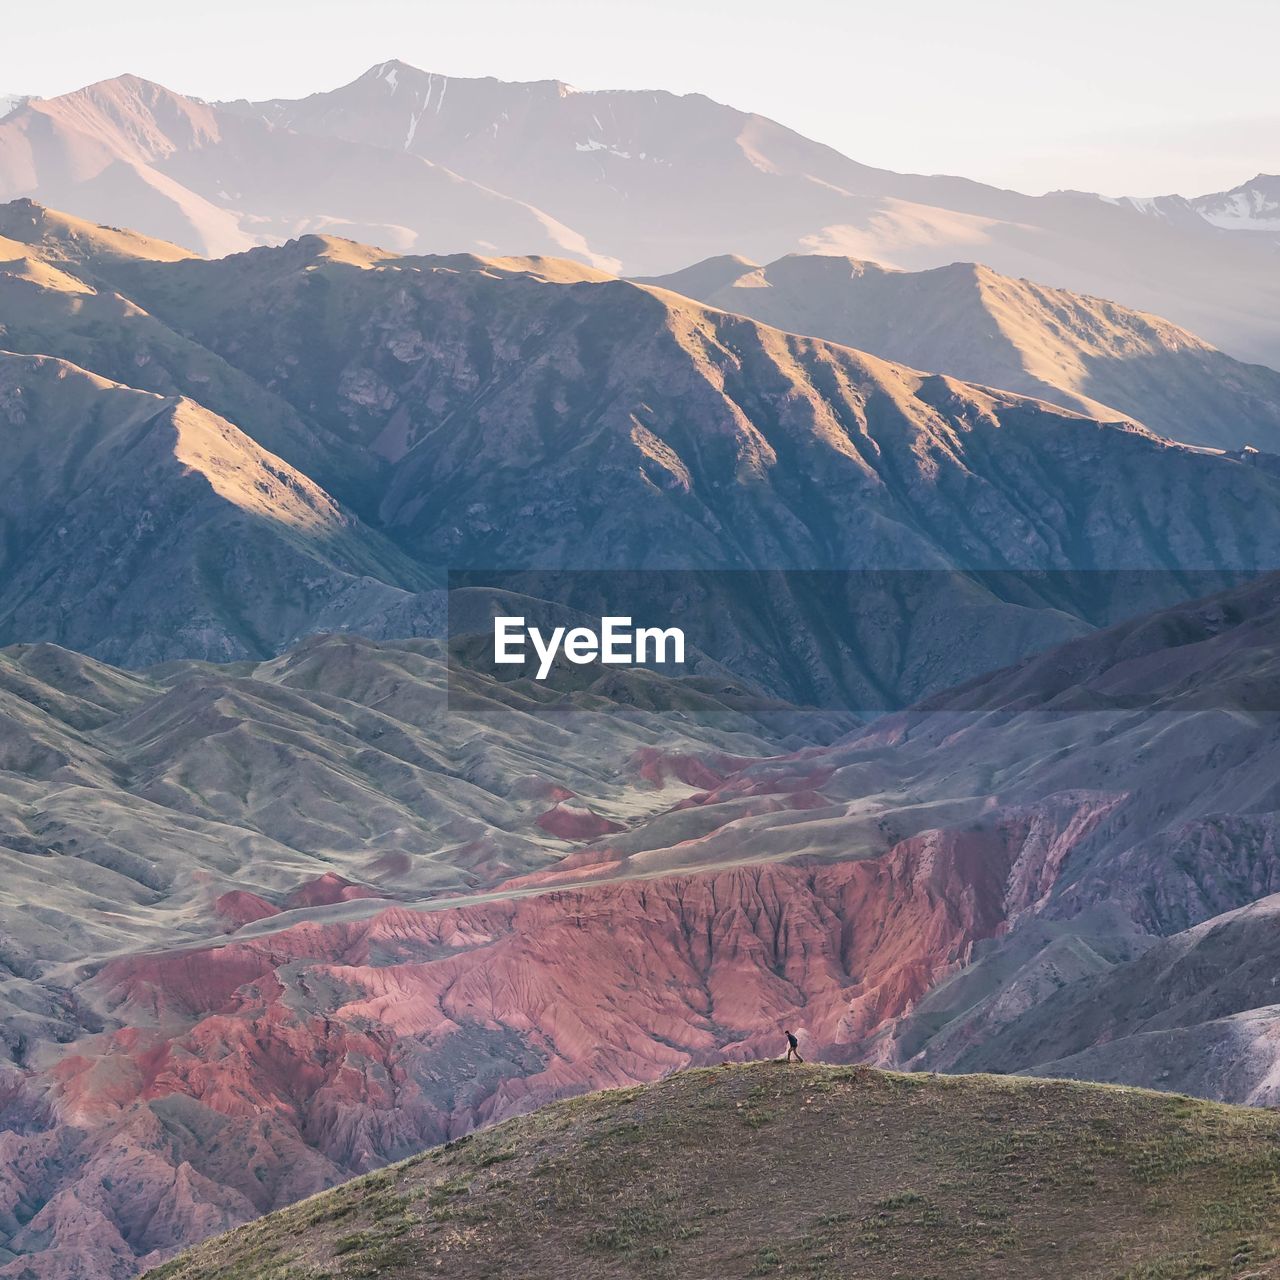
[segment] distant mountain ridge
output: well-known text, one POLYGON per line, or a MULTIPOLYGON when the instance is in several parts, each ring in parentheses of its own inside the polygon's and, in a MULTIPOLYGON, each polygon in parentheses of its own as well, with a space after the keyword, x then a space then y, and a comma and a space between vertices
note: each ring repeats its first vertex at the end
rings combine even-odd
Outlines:
POLYGON ((615 272, 652 275, 731 250, 764 262, 793 251, 839 253, 913 270, 974 258, 998 270, 1165 315, 1243 359, 1280 362, 1280 294, 1270 245, 1248 236, 1208 235, 1202 221, 1191 227, 1069 192, 1034 198, 959 178, 903 175, 862 165, 763 117, 690 95, 635 91, 580 93, 555 81, 520 84, 443 77, 388 61, 344 87, 296 101, 206 104, 128 75, 50 100, 31 100, 0 122, 0 199, 28 196, 102 222, 131 225, 203 252, 225 253, 314 231, 349 236, 400 251, 565 255, 615 272))
POLYGON ((853 258, 794 254, 763 267, 736 256, 717 257, 675 273, 645 280, 785 329, 843 343, 893 361, 1039 397, 1094 417, 1130 417, 1159 433, 1188 443, 1235 450, 1247 444, 1267 452, 1280 452, 1280 372, 1235 361, 1192 334, 1161 319, 1105 301, 1006 277, 976 263, 957 263, 920 272, 899 272, 853 258))
MULTIPOLYGON (((1280 562, 1280 481, 1257 455, 1221 456, 1169 443, 1130 423, 1105 424, 1011 394, 905 368, 562 260, 408 256, 317 236, 212 262, 17 201, 0 210, 0 231, 18 256, 0 266, 0 302, 13 361, 48 353, 139 391, 94 393, 184 398, 281 463, 281 500, 305 493, 331 513, 305 537, 284 508, 227 510, 269 555, 259 562, 238 534, 171 546, 137 533, 129 509, 92 498, 101 528, 82 527, 86 547, 135 546, 129 581, 156 582, 189 563, 173 610, 206 620, 194 628, 156 623, 144 603, 154 592, 78 591, 73 608, 61 590, 63 542, 20 534, 0 588, 0 637, 65 643, 123 662, 149 663, 168 657, 266 658, 318 629, 357 629, 378 636, 417 634, 441 609, 420 594, 445 568, 642 569, 1267 569, 1280 562), (283 569, 285 551, 330 566, 320 578, 283 569), (330 584, 299 600, 296 582, 330 584)), ((775 672, 775 694, 875 706, 887 681, 895 705, 1121 615, 1171 600, 1163 594, 1094 606, 1082 597, 1017 603, 978 593, 909 617, 924 630, 878 638, 832 624, 821 644, 736 654, 753 672, 775 672), (950 606, 994 610, 969 645, 955 646, 937 629, 950 606)), ((81 409, 57 407, 81 381, 50 378, 47 422, 65 422, 23 465, 50 466, 81 409)), ((91 493, 132 481, 128 454, 110 454, 111 467, 85 476, 91 493)), ((784 616, 828 617, 833 604, 789 597, 774 602, 784 616)), ((848 599, 848 618, 869 627, 872 614, 848 599)), ((722 600, 728 620, 760 603, 722 600)))
POLYGON ((1226 191, 1195 197, 1172 195, 1153 197, 1099 197, 1107 202, 1133 208, 1147 216, 1190 225, 1197 220, 1216 230, 1260 235, 1280 245, 1280 175, 1259 173, 1252 179, 1226 191))
POLYGON ((32 99, 0 122, 0 199, 29 196, 100 222, 129 226, 205 253, 224 254, 314 231, 333 232, 404 248, 420 245, 446 250, 491 248, 495 240, 520 245, 524 251, 586 253, 579 237, 544 214, 416 157, 336 140, 322 140, 271 127, 130 75, 51 99, 32 99))
POLYGON ((1169 316, 1246 358, 1280 364, 1280 341, 1255 329, 1264 313, 1280 317, 1280 292, 1247 277, 1246 258, 1265 272, 1269 251, 1242 243, 1219 243, 1200 234, 1204 226, 1163 225, 1154 235, 1128 207, 1111 214, 1068 192, 1032 197, 955 177, 900 174, 859 164, 766 118, 695 95, 606 90, 583 93, 557 80, 519 84, 441 76, 395 60, 375 66, 348 86, 296 100, 227 103, 227 108, 294 129, 418 154, 537 206, 581 233, 597 252, 609 255, 625 275, 649 274, 730 250, 765 262, 791 251, 841 253, 907 269, 922 269, 972 257, 1008 275, 1025 276, 1169 316), (1257 296, 1250 318, 1227 319, 1246 295, 1257 296))

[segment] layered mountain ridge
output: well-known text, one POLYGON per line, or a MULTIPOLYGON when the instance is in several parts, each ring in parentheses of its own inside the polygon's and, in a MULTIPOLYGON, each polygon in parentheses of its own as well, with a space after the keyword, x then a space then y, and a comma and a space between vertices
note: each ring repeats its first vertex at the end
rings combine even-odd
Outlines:
POLYGON ((1250 446, 1273 453, 1280 444, 1280 375, 1263 366, 1238 363, 1190 333, 1164 321, 1108 302, 1005 277, 977 263, 957 263, 923 272, 892 271, 870 262, 816 254, 787 256, 764 267, 734 256, 719 257, 649 282, 792 332, 811 334, 913 367, 938 370, 966 380, 1041 398, 1092 417, 1135 419, 1162 435, 1188 443, 1230 449, 1250 446))
MULTIPOLYGON (((1190 323, 1233 352, 1274 356, 1280 301, 1266 239, 1067 194, 1043 198, 866 168, 768 121, 701 98, 446 79, 387 62, 345 88, 298 102, 205 104, 130 76, 17 108, 1 120, 0 211, 0 644, 0 813, 0 1276, 24 1280, 123 1280, 196 1240, 398 1158, 571 1094, 774 1053, 784 1026, 817 1058, 917 1068, 1080 1075, 1269 1106, 1279 1100, 1280 1042, 1272 982, 1276 912, 1277 578, 1280 555, 1279 375, 1236 360, 1178 325, 1190 323), (581 670, 566 694, 445 663, 445 569, 651 574, 650 604, 705 626, 691 675, 581 670), (840 709, 902 707, 862 725, 840 709), (699 260, 675 277, 620 279, 699 260)), ((502 590, 477 586, 460 601, 486 628, 502 590)), ((533 608, 593 606, 587 598, 519 597, 533 608)))
POLYGON ((915 271, 975 257, 995 269, 1166 315, 1240 358, 1277 363, 1280 310, 1270 242, 1220 233, 1201 220, 1152 219, 1133 207, 1069 192, 1034 198, 957 178, 897 174, 859 164, 766 118, 690 95, 638 92, 579 93, 555 81, 521 84, 444 77, 389 61, 342 88, 295 101, 207 104, 128 75, 56 98, 29 100, 0 121, 0 199, 27 196, 98 221, 130 225, 202 252, 220 254, 316 231, 367 240, 397 251, 560 255, 625 274, 654 274, 731 249, 763 262, 794 251, 845 254, 915 271))
MULTIPOLYGON (((438 628, 442 601, 425 591, 445 567, 686 569, 1140 569, 1224 572, 1269 569, 1280 555, 1277 478, 1261 454, 1222 455, 1174 444, 1128 422, 1105 424, 1014 395, 899 366, 560 260, 406 256, 318 236, 211 262, 122 233, 104 231, 20 200, 2 211, 0 233, 24 251, 0 271, 6 347, 72 361, 113 381, 197 403, 284 466, 275 480, 239 487, 241 519, 272 485, 330 513, 305 535, 283 506, 253 507, 251 527, 282 555, 314 554, 348 576, 299 599, 285 562, 195 561, 188 591, 173 607, 204 619, 196 629, 161 625, 111 590, 109 606, 90 593, 67 610, 61 591, 62 539, 24 540, 30 559, 0 589, 0 636, 14 641, 44 639, 136 665, 172 657, 265 658, 317 629, 354 629, 385 637, 438 628)), ((863 706, 901 703, 1132 611, 1213 588, 1154 573, 1137 595, 1099 605, 1082 590, 1030 601, 962 582, 955 606, 992 619, 964 649, 924 630, 882 642, 859 632, 858 580, 822 647, 713 653, 720 661, 769 676, 771 691, 794 700, 863 706)), ((159 541, 136 537, 126 509, 99 501, 94 509, 127 525, 102 541, 135 539, 130 577, 148 585, 173 569, 159 541)), ((840 602, 805 600, 795 582, 780 579, 779 616, 817 617, 840 602)), ((129 459, 113 456, 107 469, 86 473, 92 494, 128 480, 129 459)), ((709 601, 735 618, 759 601, 709 601)), ((74 383, 50 378, 48 395, 69 397, 74 383)))

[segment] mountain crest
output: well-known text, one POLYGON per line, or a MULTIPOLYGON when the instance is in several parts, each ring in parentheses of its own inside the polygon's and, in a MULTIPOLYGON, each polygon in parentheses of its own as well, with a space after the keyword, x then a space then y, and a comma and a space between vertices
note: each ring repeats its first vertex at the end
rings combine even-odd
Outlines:
POLYGON ((32 101, 25 109, 75 127, 120 156, 145 161, 158 160, 184 149, 201 147, 217 141, 221 133, 216 113, 206 104, 133 74, 125 74, 59 97, 32 101))
POLYGON ((390 59, 372 66, 352 83, 357 84, 372 82, 384 84, 390 92, 396 93, 405 88, 425 88, 431 85, 474 85, 497 86, 506 91, 524 91, 547 88, 553 89, 557 95, 562 97, 581 92, 566 82, 553 78, 524 81, 504 81, 492 76, 478 77, 455 76, 423 69, 399 59, 390 59))
POLYGON ((1137 421, 1159 434, 1192 444, 1235 450, 1247 441, 1267 451, 1280 451, 1280 375, 1269 368, 1237 362, 1196 335, 1164 319, 1104 299, 1002 274, 983 262, 960 261, 912 273, 848 255, 790 254, 764 266, 723 255, 666 276, 644 278, 645 283, 693 296, 710 305, 749 316, 789 332, 811 334, 914 368, 945 372, 972 383, 1009 389, 1100 419, 1137 421))
POLYGON ((0 205, 0 237, 32 248, 41 259, 52 264, 88 264, 107 261, 176 261, 196 256, 180 246, 123 229, 105 226, 50 208, 28 197, 21 197, 0 205))

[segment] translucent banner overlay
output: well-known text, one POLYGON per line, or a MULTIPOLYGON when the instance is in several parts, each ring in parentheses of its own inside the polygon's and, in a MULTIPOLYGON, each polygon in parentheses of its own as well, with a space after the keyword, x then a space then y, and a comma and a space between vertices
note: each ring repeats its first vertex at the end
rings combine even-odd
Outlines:
POLYGON ((479 681, 498 681, 534 708, 648 706, 692 714, 722 708, 751 715, 788 706, 874 717, 923 703, 931 710, 987 711, 1012 705, 1068 711, 1155 706, 1216 706, 1258 712, 1280 709, 1280 682, 1272 673, 1280 612, 1280 576, 1226 570, 966 571, 454 571, 448 581, 449 697, 470 700, 479 681))

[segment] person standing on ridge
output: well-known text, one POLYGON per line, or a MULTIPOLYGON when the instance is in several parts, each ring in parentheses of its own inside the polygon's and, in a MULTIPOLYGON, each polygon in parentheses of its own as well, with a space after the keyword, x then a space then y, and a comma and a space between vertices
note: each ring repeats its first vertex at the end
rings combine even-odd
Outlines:
POLYGON ((788 1046, 786 1053, 785 1061, 789 1063, 794 1059, 796 1062, 803 1063, 803 1059, 799 1053, 798 1048, 798 1041, 796 1035, 790 1030, 785 1030, 784 1034, 787 1038, 788 1046))

